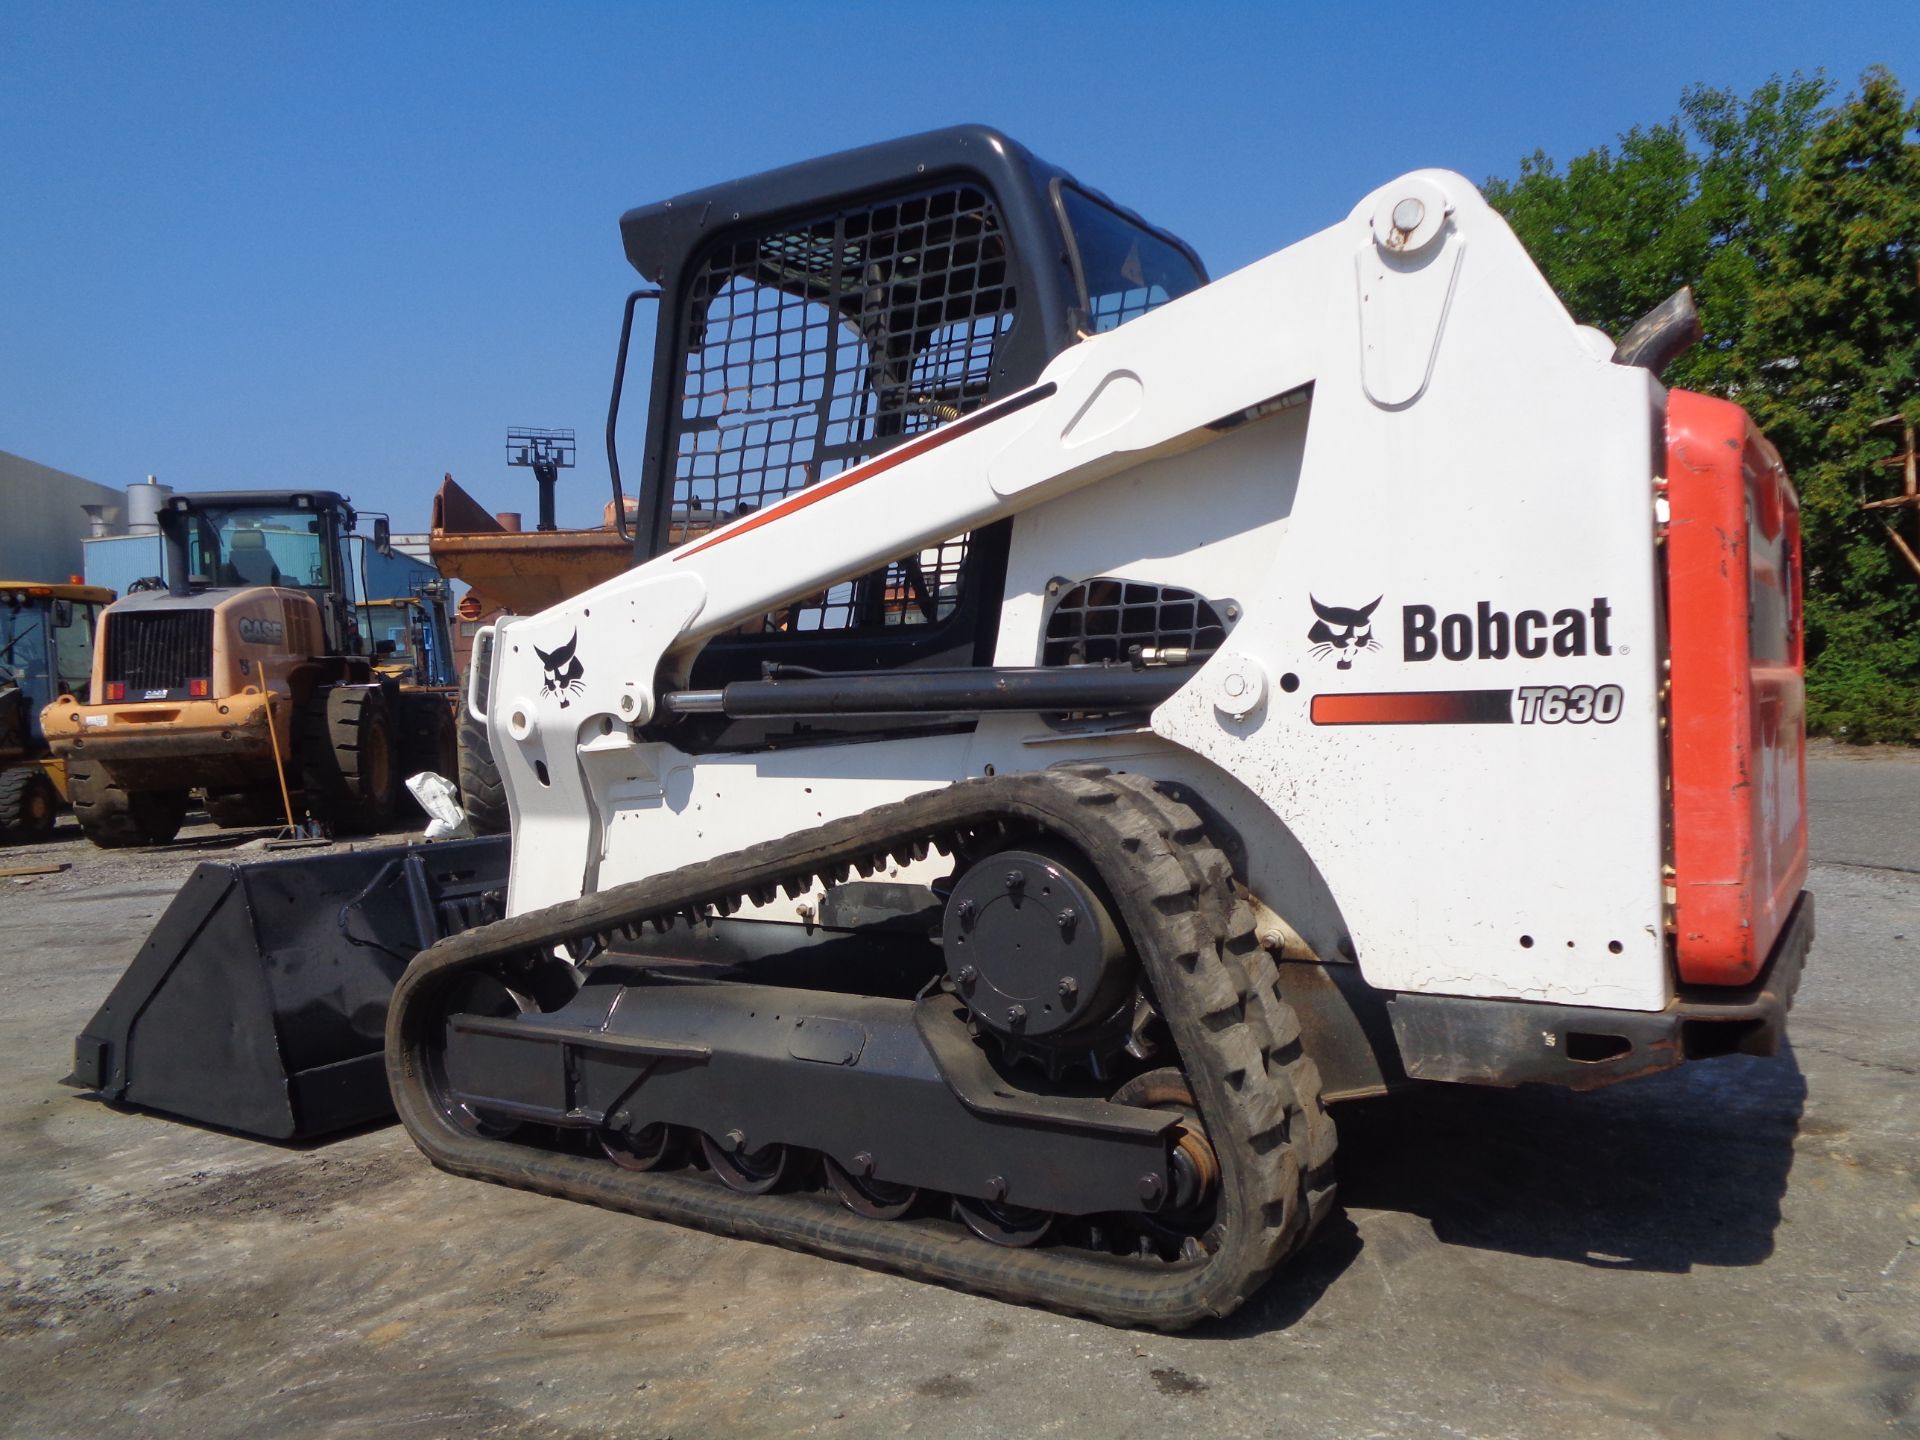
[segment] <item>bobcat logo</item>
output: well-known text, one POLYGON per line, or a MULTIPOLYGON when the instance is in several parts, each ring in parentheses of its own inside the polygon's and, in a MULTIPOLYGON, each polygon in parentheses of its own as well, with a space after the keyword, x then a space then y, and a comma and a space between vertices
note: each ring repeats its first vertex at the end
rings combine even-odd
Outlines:
POLYGON ((582 691, 584 668, 575 653, 578 637, 577 629, 572 638, 563 645, 550 652, 533 647, 545 670, 543 692, 560 697, 560 709, 570 708, 569 696, 582 691))
POLYGON ((1350 670, 1354 657, 1363 650, 1381 648, 1372 634, 1370 617, 1381 601, 1381 597, 1359 609, 1325 605, 1310 596, 1310 602, 1318 619, 1307 634, 1314 656, 1323 657, 1338 652, 1337 669, 1350 670))

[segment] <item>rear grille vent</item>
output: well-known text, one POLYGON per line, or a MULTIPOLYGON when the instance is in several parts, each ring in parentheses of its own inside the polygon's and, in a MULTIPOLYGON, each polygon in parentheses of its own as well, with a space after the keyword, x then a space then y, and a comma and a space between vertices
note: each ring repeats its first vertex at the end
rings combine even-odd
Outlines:
POLYGON ((1100 578, 1077 583, 1063 593, 1047 620, 1041 664, 1052 666, 1126 660, 1134 647, 1182 647, 1197 652, 1213 651, 1225 640, 1226 628, 1212 603, 1191 590, 1111 578, 1100 578))
POLYGON ((142 699, 146 692, 183 690, 191 678, 211 678, 214 616, 212 610, 164 610, 108 615, 105 626, 104 671, 105 681, 124 683, 128 700, 142 699))

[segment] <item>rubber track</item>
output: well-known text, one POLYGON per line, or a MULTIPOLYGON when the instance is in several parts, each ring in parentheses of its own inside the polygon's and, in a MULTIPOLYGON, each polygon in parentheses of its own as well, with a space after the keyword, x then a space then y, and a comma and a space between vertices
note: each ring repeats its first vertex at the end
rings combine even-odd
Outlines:
POLYGON ((1176 1330, 1237 1308, 1306 1237, 1331 1206, 1334 1135, 1313 1061, 1302 1052, 1297 1019, 1279 994, 1272 962, 1255 941, 1252 915, 1234 893, 1230 866, 1193 811, 1151 782, 1136 776, 1059 771, 968 781, 798 834, 463 933, 420 953, 399 983, 389 1012, 386 1058, 396 1109, 422 1151, 449 1171, 795 1248, 973 1291, 1122 1324, 1176 1330), (427 1047, 442 1028, 435 998, 464 970, 555 963, 537 958, 562 941, 632 934, 639 925, 773 897, 883 867, 888 860, 1038 827, 1075 845, 1093 860, 1114 895, 1172 1034, 1221 1167, 1221 1247, 1202 1259, 1169 1263, 1059 1249, 1005 1250, 938 1222, 867 1220, 811 1195, 745 1196, 684 1172, 628 1172, 601 1160, 470 1135, 450 1120, 430 1094, 427 1047))

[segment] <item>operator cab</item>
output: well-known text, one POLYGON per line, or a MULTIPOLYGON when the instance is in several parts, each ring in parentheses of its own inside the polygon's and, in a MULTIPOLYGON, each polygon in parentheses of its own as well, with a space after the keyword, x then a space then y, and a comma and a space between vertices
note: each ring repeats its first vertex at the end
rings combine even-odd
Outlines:
MULTIPOLYGON (((168 590, 177 599, 220 591, 259 586, 302 590, 311 595, 321 611, 329 652, 339 654, 359 651, 358 629, 345 599, 351 587, 345 539, 356 529, 357 516, 344 497, 331 491, 247 491, 182 494, 170 497, 158 516, 167 551, 168 590)), ((385 531, 384 517, 375 524, 374 543, 380 549, 385 531)))
POLYGON ((111 590, 78 584, 46 584, 0 581, 0 753, 41 746, 40 710, 61 696, 71 695, 83 700, 88 696, 94 629, 98 612, 114 598, 111 590))
MULTIPOLYGON (((967 125, 849 151, 633 209, 620 222, 629 262, 658 288, 660 308, 640 491, 631 508, 620 493, 616 416, 636 295, 629 299, 608 431, 616 517, 631 517, 638 564, 1035 383, 1053 357, 1089 334, 1111 329, 1207 282, 1193 249, 991 129, 967 125)), ((705 646, 689 683, 701 689, 759 677, 768 664, 837 671, 990 664, 996 644, 1009 530, 1004 522, 941 543, 789 605, 705 646)), ((815 741, 875 728, 872 722, 800 726, 701 719, 675 738, 694 750, 815 741)))

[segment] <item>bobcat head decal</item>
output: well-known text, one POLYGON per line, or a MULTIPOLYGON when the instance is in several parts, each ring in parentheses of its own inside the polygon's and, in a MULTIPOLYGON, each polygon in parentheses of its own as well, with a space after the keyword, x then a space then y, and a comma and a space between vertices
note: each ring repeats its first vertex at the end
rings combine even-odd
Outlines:
POLYGON ((1330 654, 1338 654, 1337 669, 1350 669, 1355 656, 1363 650, 1381 648, 1372 633, 1370 617, 1381 601, 1381 597, 1359 609, 1325 605, 1310 595, 1310 603, 1318 618, 1308 633, 1313 655, 1323 658, 1330 654))
POLYGON ((569 696, 583 690, 584 667, 575 654, 578 638, 577 629, 572 638, 563 645, 550 652, 533 647, 544 668, 543 692, 559 696, 561 709, 568 708, 570 704, 569 696))

